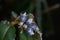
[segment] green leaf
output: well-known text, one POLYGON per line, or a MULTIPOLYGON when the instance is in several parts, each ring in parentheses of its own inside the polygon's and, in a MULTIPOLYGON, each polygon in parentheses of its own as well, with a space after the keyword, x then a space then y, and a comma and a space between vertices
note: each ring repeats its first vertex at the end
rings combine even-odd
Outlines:
POLYGON ((1 23, 0 21, 0 40, 14 40, 15 38, 15 31, 16 31, 14 26, 8 25, 10 24, 6 21, 2 21, 1 23))
POLYGON ((19 39, 22 40, 38 40, 36 39, 37 35, 36 37, 33 35, 28 35, 23 29, 22 32, 20 30, 19 39))
POLYGON ((24 31, 23 30, 21 31, 20 32, 19 36, 20 40, 27 40, 27 37, 24 31))

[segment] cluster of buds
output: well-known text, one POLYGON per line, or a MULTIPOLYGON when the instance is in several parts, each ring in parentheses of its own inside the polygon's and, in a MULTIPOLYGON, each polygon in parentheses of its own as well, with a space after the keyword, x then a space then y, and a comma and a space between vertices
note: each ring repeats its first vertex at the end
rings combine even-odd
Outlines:
POLYGON ((23 27, 29 35, 34 35, 34 33, 35 31, 39 33, 39 29, 36 23, 35 23, 33 14, 29 13, 30 14, 26 14, 26 12, 24 13, 20 13, 20 16, 19 21, 20 19, 19 27, 17 28, 23 27))
MULTIPOLYGON (((24 29, 27 33, 27 34, 32 35, 34 35, 36 31, 40 36, 41 40, 42 40, 42 32, 41 34, 40 30, 37 25, 34 19, 34 15, 30 13, 28 15, 25 11, 24 13, 20 13, 20 15, 15 19, 20 21, 18 22, 17 22, 19 26, 17 27, 19 28, 23 27, 24 29)), ((16 20, 15 22, 12 22, 12 24, 16 24, 16 20)), ((14 14, 13 16, 15 17, 14 14)), ((21 32, 22 34, 22 31, 21 32)))

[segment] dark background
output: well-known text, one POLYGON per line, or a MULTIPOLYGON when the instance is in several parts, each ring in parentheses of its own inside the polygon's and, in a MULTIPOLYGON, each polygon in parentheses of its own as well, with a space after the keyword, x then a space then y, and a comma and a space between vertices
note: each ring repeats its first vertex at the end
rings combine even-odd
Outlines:
MULTIPOLYGON (((46 30, 47 28, 46 27, 44 28, 44 26, 43 27, 44 28, 43 30, 43 33, 44 33, 43 38, 44 40, 59 40, 60 38, 59 37, 60 36, 60 7, 55 9, 47 13, 47 14, 43 14, 43 21, 46 20, 48 17, 46 16, 49 13, 49 17, 51 21, 50 22, 51 23, 51 26, 50 26, 51 30, 54 30, 53 32, 48 33, 48 34, 45 31, 49 32, 46 30), (45 30, 44 30, 45 29, 45 30), (46 34, 45 33, 46 33, 46 34), (51 33, 52 33, 52 34, 51 33), (47 34, 47 35, 46 35, 47 34), (51 35, 50 35, 51 34, 51 35), (45 36, 44 35, 45 35, 45 36), (48 35, 48 36, 47 35, 48 35)), ((50 7, 56 4, 59 4, 60 5, 60 0, 47 0, 48 6, 50 7)))
MULTIPOLYGON (((43 26, 42 29, 43 29, 43 38, 44 40, 58 40, 59 39, 59 35, 60 33, 59 32, 60 32, 60 7, 56 9, 53 10, 48 12, 48 13, 44 13, 42 14, 42 19, 44 19, 42 20, 43 23, 42 23, 42 25, 43 26), (51 25, 49 26, 48 23, 47 24, 45 22, 47 22, 48 21, 48 18, 51 18, 49 19, 50 20, 50 23, 51 25), (48 28, 50 29, 51 31, 48 30, 48 28), (50 27, 46 27, 46 25, 50 27), (49 17, 47 15, 49 15, 49 17), (45 25, 46 24, 46 25, 45 25)), ((10 16, 11 16, 11 11, 14 10, 16 13, 19 13, 20 11, 23 11, 26 10, 28 8, 29 4, 31 2, 31 0, 28 1, 27 0, 25 2, 21 0, 9 0, 9 1, 8 0, 0 0, 0 20, 6 20, 7 19, 7 20, 10 20, 10 16), (17 7, 17 4, 21 6, 20 9, 19 9, 19 7, 17 7), (19 11, 19 10, 21 10, 19 11)), ((48 3, 48 7, 50 7, 56 4, 60 4, 60 0, 47 0, 47 3, 48 3)))

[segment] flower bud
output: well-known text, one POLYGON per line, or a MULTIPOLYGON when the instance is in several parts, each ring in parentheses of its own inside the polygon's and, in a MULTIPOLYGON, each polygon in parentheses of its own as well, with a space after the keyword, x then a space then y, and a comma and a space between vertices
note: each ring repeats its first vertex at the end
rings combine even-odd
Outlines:
POLYGON ((20 17, 20 22, 24 22, 23 23, 26 21, 27 17, 26 12, 22 14, 21 12, 20 17))
POLYGON ((27 31, 28 34, 30 35, 34 35, 34 33, 32 29, 30 27, 27 31))

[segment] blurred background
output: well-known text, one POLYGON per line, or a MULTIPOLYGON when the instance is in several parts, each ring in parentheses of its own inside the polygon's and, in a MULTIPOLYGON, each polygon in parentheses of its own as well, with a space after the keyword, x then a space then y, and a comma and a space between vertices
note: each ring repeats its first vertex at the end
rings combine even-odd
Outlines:
POLYGON ((0 22, 2 20, 6 20, 6 19, 10 21, 11 19, 11 11, 13 11, 17 13, 19 15, 20 12, 25 12, 25 11, 29 13, 31 12, 32 13, 35 15, 35 20, 36 20, 39 27, 42 31, 43 35, 43 40, 56 40, 60 38, 57 38, 59 35, 60 28, 59 30, 60 26, 60 17, 59 19, 60 15, 60 0, 0 0, 0 22))

